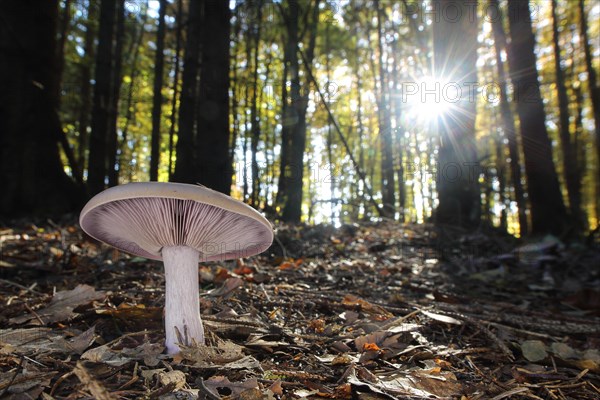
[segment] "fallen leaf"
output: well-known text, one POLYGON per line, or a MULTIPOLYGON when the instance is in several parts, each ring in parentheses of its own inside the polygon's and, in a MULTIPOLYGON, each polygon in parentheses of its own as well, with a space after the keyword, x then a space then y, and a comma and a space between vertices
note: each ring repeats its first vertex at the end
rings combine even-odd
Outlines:
POLYGON ((21 324, 28 323, 32 325, 45 325, 61 321, 69 320, 78 315, 72 311, 77 307, 87 304, 95 300, 103 299, 106 295, 102 292, 97 292, 93 287, 86 285, 79 285, 71 290, 56 293, 48 306, 39 310, 35 311, 35 313, 17 317, 9 320, 10 323, 21 324))
POLYGON ((524 359, 525 357, 528 361, 535 362, 540 361, 544 359, 548 356, 544 343, 538 340, 530 340, 524 341, 521 345, 521 349, 524 359))
POLYGON ((37 398, 44 388, 49 386, 51 379, 57 372, 38 372, 33 367, 19 371, 14 369, 4 372, 0 372, 0 394, 8 395, 2 398, 24 399, 31 398, 37 398), (36 393, 38 394, 34 397, 28 397, 36 393), (12 396, 8 396, 9 392, 12 396))
POLYGON ((437 321, 455 325, 462 325, 462 321, 452 317, 436 313, 431 312, 426 310, 421 310, 422 313, 428 317, 437 321))
POLYGON ((143 304, 135 304, 121 303, 116 309, 113 308, 109 309, 102 309, 96 310, 96 314, 107 315, 127 321, 136 320, 158 320, 162 319, 163 307, 147 307, 143 304))
POLYGON ((215 289, 208 292, 208 295, 215 297, 225 297, 225 298, 229 295, 236 289, 244 284, 244 282, 241 278, 233 277, 231 278, 227 278, 220 288, 215 289))
POLYGON ((357 305, 363 311, 367 313, 376 315, 380 315, 386 318, 394 317, 394 316, 382 307, 377 305, 374 305, 363 299, 361 299, 353 295, 349 294, 344 297, 342 301, 343 305, 356 307, 357 305))
POLYGON ((92 377, 80 361, 79 361, 73 371, 83 385, 85 390, 89 391, 95 399, 100 400, 111 400, 115 399, 101 383, 92 377))
POLYGON ((162 372, 158 373, 158 380, 161 385, 165 386, 169 385, 173 386, 174 390, 178 390, 183 388, 186 384, 186 377, 184 372, 177 370, 172 370, 174 371, 162 372))
POLYGON ((223 376, 213 376, 208 379, 204 381, 204 385, 215 393, 224 393, 218 389, 228 389, 228 395, 234 397, 238 396, 242 393, 250 389, 259 389, 257 378, 253 378, 240 382, 231 382, 227 377, 223 376))

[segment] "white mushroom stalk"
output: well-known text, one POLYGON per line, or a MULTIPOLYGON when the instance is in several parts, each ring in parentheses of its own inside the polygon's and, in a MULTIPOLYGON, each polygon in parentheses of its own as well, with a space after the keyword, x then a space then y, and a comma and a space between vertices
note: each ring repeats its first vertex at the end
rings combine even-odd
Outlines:
POLYGON ((187 246, 164 247, 162 251, 165 273, 165 345, 169 354, 177 353, 179 350, 178 343, 184 344, 188 346, 195 344, 205 344, 203 324, 201 320, 199 302, 199 289, 198 268, 199 252, 187 246))
POLYGON ((81 212, 80 225, 90 236, 131 254, 163 261, 165 270, 165 345, 169 354, 178 353, 180 345, 204 344, 204 331, 200 315, 199 298, 198 263, 208 261, 218 261, 255 255, 267 249, 274 239, 271 224, 255 210, 243 203, 205 187, 185 184, 149 182, 129 184, 110 188, 91 199, 81 212))

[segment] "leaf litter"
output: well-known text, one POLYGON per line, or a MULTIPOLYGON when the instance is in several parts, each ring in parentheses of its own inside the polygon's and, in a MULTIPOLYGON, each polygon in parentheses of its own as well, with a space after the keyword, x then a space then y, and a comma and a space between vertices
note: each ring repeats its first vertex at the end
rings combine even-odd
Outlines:
POLYGON ((490 229, 470 234, 455 228, 385 222, 344 225, 337 229, 327 226, 277 226, 275 244, 261 256, 231 262, 200 264, 202 317, 207 331, 207 346, 185 346, 177 356, 164 355, 162 309, 164 302, 163 270, 159 263, 124 255, 90 240, 74 225, 48 222, 37 225, 18 221, 0 227, 0 398, 81 399, 352 399, 596 399, 600 397, 600 311, 597 304, 600 297, 600 254, 598 242, 567 246, 552 236, 525 243, 490 229))

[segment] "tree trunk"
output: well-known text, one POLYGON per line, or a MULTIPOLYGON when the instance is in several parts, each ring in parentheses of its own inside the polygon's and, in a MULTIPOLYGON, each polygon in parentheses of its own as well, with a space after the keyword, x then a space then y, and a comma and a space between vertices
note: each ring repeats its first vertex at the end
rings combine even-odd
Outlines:
POLYGON ((167 0, 160 0, 159 7, 158 27, 157 32, 155 61, 154 70, 153 95, 152 122, 152 127, 150 165, 150 181, 158 181, 158 172, 160 159, 161 123, 163 97, 162 93, 164 69, 164 60, 165 24, 165 20, 167 0))
POLYGON ((500 6, 498 0, 490 0, 489 15, 492 26, 494 38, 495 56, 498 74, 499 98, 501 111, 502 125, 502 129, 507 140, 510 159, 511 176, 515 195, 515 200, 517 204, 520 235, 522 237, 526 235, 528 231, 527 206, 522 182, 521 159, 519 147, 517 139, 513 113, 508 100, 507 87, 507 81, 504 63, 501 56, 502 51, 506 49, 506 36, 500 11, 500 6))
POLYGON ((117 0, 117 9, 115 46, 111 79, 111 85, 112 93, 110 102, 109 117, 109 126, 107 146, 107 173, 109 186, 118 186, 119 170, 117 163, 118 140, 117 129, 119 110, 120 94, 122 82, 122 59, 124 36, 125 0, 117 0))
POLYGON ((400 72, 398 66, 398 60, 401 54, 398 40, 394 40, 393 51, 392 86, 389 90, 394 92, 388 94, 393 104, 395 127, 394 132, 395 148, 397 152, 397 171, 399 206, 399 218, 400 222, 404 222, 405 218, 406 198, 406 188, 404 176, 404 153, 405 149, 404 142, 404 130, 401 124, 402 110, 402 102, 394 95, 401 92, 400 77, 400 72))
POLYGON ((173 173, 173 164, 174 144, 175 128, 177 121, 176 115, 179 93, 179 89, 180 55, 181 51, 182 31, 183 7, 183 0, 177 0, 177 8, 176 23, 177 21, 176 44, 175 53, 173 61, 174 67, 173 90, 173 95, 172 99, 170 120, 171 124, 169 132, 169 145, 168 176, 168 180, 171 181, 173 173))
MULTIPOLYGON (((584 0, 579 0, 578 4, 580 19, 580 33, 584 49, 586 69, 588 77, 588 88, 592 104, 595 126, 596 155, 597 165, 596 192, 596 211, 600 214, 600 85, 598 87, 596 71, 593 65, 593 57, 588 34, 588 29, 587 16, 585 10, 584 0)), ((600 227, 600 221, 596 224, 600 227)))
POLYGON ((65 0, 62 14, 60 20, 60 25, 58 43, 56 48, 57 66, 57 86, 56 84, 57 91, 56 95, 57 101, 57 105, 60 106, 60 90, 62 83, 64 67, 64 63, 65 47, 69 30, 71 17, 71 6, 72 0, 65 0))
MULTIPOLYGON (((361 170, 365 171, 364 139, 364 128, 362 110, 362 92, 363 88, 360 70, 360 59, 359 42, 356 40, 354 51, 354 55, 355 59, 353 65, 354 74, 356 79, 356 96, 357 106, 356 115, 358 147, 359 147, 358 163, 361 170)), ((365 182, 358 181, 356 185, 356 189, 355 198, 359 199, 358 209, 356 212, 356 219, 359 219, 360 211, 362 209, 363 215, 366 213, 367 203, 365 199, 365 182)), ((353 24, 353 36, 357 37, 359 24, 357 23, 353 24)))
POLYGON ((194 132, 196 105, 196 101, 198 90, 198 81, 200 46, 200 37, 202 22, 202 13, 203 1, 189 1, 188 22, 182 78, 182 88, 179 111, 179 116, 178 139, 176 149, 177 159, 173 176, 173 180, 177 182, 188 183, 197 183, 197 177, 195 173, 194 158, 195 139, 194 132))
POLYGON ((381 150, 381 185, 383 209, 383 214, 390 218, 394 218, 395 210, 395 185, 393 155, 393 149, 391 125, 391 115, 388 97, 388 93, 386 73, 387 67, 384 63, 383 50, 383 36, 382 27, 383 11, 378 0, 376 0, 375 4, 377 16, 377 23, 379 74, 379 87, 380 85, 378 104, 379 130, 379 139, 381 150))
POLYGON ((229 140, 230 136, 229 117, 229 77, 230 17, 229 3, 224 1, 204 1, 204 21, 202 29, 202 59, 200 71, 200 84, 198 101, 196 159, 197 171, 196 182, 226 194, 230 194, 233 171, 233 167, 229 161, 229 140))
POLYGON ((91 195, 101 192, 105 187, 105 181, 107 173, 107 144, 109 128, 109 108, 112 104, 111 79, 113 52, 112 46, 114 35, 116 0, 102 0, 100 8, 100 17, 99 34, 95 72, 95 78, 91 128, 88 173, 88 190, 91 195))
MULTIPOLYGON (((333 138, 332 123, 331 118, 328 117, 327 122, 327 134, 326 143, 329 171, 330 197, 329 201, 330 203, 330 214, 331 224, 334 225, 336 217, 335 216, 335 169, 332 147, 333 138)), ((332 95, 330 91, 331 75, 330 57, 331 53, 330 32, 330 24, 327 24, 325 28, 325 38, 326 66, 325 64, 327 83, 326 90, 327 90, 326 94, 329 107, 331 107, 331 99, 332 95)))
MULTIPOLYGON (((307 76, 302 88, 300 82, 298 55, 299 51, 298 18, 299 4, 295 1, 289 1, 290 15, 288 27, 288 34, 295 45, 292 52, 290 61, 291 83, 291 107, 294 111, 295 122, 291 130, 290 168, 292 172, 288 177, 286 174, 288 195, 283 211, 282 220, 286 222, 299 223, 302 215, 302 200, 304 169, 304 164, 303 160, 306 143, 306 112, 308 105, 308 101, 310 81, 307 76), (303 87, 304 92, 300 91, 303 87)), ((316 0, 312 13, 309 29, 309 43, 303 60, 306 68, 310 68, 314 57, 314 53, 320 1, 316 0)))
POLYGON ((514 97, 520 122, 520 127, 531 208, 532 234, 538 234, 551 233, 557 235, 564 233, 567 217, 552 156, 552 149, 545 124, 546 116, 540 91, 534 50, 535 40, 532 30, 529 1, 519 1, 513 0, 508 3, 509 9, 509 20, 511 43, 508 49, 508 57, 510 73, 514 88, 514 97))
POLYGON ((13 217, 29 215, 57 214, 75 210, 83 202, 83 191, 65 174, 59 155, 58 143, 63 133, 57 111, 57 85, 56 34, 58 11, 58 1, 30 2, 13 0, 3 2, 0 30, 0 44, 3 54, 0 58, 0 152, 0 175, 3 185, 0 195, 0 215, 13 217))
POLYGON ((259 167, 257 157, 258 145, 261 133, 260 128, 260 119, 258 115, 258 97, 259 85, 258 81, 259 55, 259 48, 261 36, 262 16, 262 1, 259 0, 256 6, 257 12, 255 25, 249 29, 255 30, 251 36, 254 40, 254 50, 253 63, 252 82, 253 88, 251 110, 251 155, 252 187, 251 199, 250 203, 253 207, 258 208, 260 185, 259 167))
POLYGON ((558 97, 559 113, 559 134, 561 141, 563 156, 563 165, 565 180, 567 188, 572 225, 571 227, 576 233, 581 233, 584 225, 583 217, 581 207, 580 179, 579 172, 577 167, 576 150, 571 140, 569 113, 569 103, 567 91, 565 84, 565 75, 561 65, 560 45, 556 7, 556 0, 552 0, 551 4, 554 59, 554 63, 556 76, 556 88, 558 97))
POLYGON ((286 174, 289 173, 290 145, 290 127, 293 121, 291 114, 293 109, 288 106, 288 90, 287 86, 290 69, 290 65, 292 58, 292 54, 295 50, 294 38, 291 37, 288 29, 287 34, 287 39, 284 45, 284 52, 283 69, 281 85, 281 145, 277 192, 274 206, 282 208, 284 206, 287 196, 287 181, 286 174))
MULTIPOLYGON (((440 139, 437 186, 439 202, 436 212, 437 223, 460 225, 472 229, 479 225, 481 213, 478 179, 480 168, 478 162, 475 138, 476 96, 472 86, 477 80, 477 36, 478 26, 475 13, 469 13, 469 0, 462 0, 451 3, 461 9, 459 21, 452 21, 448 18, 441 18, 439 22, 434 22, 433 32, 434 48, 434 75, 440 82, 440 88, 449 85, 457 85, 457 101, 445 115, 439 116, 437 121, 440 139)), ((439 10, 449 3, 449 1, 436 0, 431 4, 439 10)), ((456 100, 446 98, 448 91, 443 89, 439 101, 456 100)))
POLYGON ((235 23, 233 26, 233 35, 232 35, 234 42, 232 45, 233 51, 233 67, 231 83, 232 87, 231 90, 232 94, 231 99, 231 112, 233 119, 233 123, 232 132, 229 149, 230 164, 234 165, 235 161, 235 156, 236 146, 240 130, 240 116, 238 110, 240 99, 240 94, 242 85, 240 81, 241 79, 238 73, 238 62, 239 64, 238 56, 240 45, 240 34, 241 30, 240 11, 241 4, 238 4, 234 10, 234 15, 235 23))
POLYGON ((88 15, 84 43, 84 54, 80 65, 81 77, 80 96, 81 102, 78 127, 79 132, 78 149, 78 163, 80 167, 79 173, 83 174, 86 169, 86 156, 88 149, 88 140, 89 116, 91 108, 91 88, 92 66, 94 61, 95 53, 95 46, 94 41, 96 34, 95 23, 98 13, 98 9, 96 3, 90 2, 88 9, 88 15))
MULTIPOLYGON (((133 39, 129 48, 128 54, 132 53, 130 65, 131 71, 125 109, 125 119, 122 130, 121 144, 120 147, 121 151, 118 156, 116 163, 116 166, 121 173, 125 160, 124 153, 126 148, 129 147, 129 139, 128 135, 129 131, 129 127, 135 119, 134 104, 134 94, 139 70, 137 67, 140 50, 144 34, 144 28, 147 18, 147 12, 148 8, 146 5, 142 19, 142 26, 134 41, 133 39)), ((131 150, 131 154, 135 153, 134 149, 137 145, 134 143, 131 150)), ((130 176, 132 176, 130 168, 130 176)))

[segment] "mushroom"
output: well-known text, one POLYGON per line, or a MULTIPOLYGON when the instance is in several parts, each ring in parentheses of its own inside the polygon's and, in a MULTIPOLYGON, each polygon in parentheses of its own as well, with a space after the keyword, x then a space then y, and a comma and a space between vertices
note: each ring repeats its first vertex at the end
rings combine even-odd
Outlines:
POLYGON ((125 252, 150 259, 163 260, 165 271, 165 343, 168 354, 176 354, 179 350, 177 343, 190 345, 194 342, 204 345, 204 331, 200 315, 198 267, 198 262, 217 261, 250 256, 263 252, 272 244, 273 231, 269 222, 253 208, 228 196, 203 186, 177 183, 146 182, 127 184, 110 188, 93 197, 85 206, 80 215, 80 226, 90 236, 125 252))

